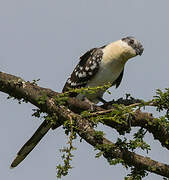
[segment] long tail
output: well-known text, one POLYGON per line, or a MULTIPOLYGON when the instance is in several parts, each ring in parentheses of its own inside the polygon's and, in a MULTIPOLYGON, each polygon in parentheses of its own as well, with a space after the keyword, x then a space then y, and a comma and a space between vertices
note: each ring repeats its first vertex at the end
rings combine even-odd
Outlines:
POLYGON ((33 135, 23 146, 17 154, 16 158, 15 158, 10 167, 10 168, 14 168, 15 167, 24 160, 29 153, 30 153, 43 137, 49 130, 51 127, 51 123, 48 123, 45 119, 43 122, 36 131, 33 135))

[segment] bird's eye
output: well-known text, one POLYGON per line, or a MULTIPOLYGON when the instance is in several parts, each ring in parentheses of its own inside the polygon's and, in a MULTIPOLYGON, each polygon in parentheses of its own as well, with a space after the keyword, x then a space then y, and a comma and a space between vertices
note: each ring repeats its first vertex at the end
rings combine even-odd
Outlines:
POLYGON ((129 42, 130 46, 132 44, 134 44, 134 40, 131 39, 129 42))

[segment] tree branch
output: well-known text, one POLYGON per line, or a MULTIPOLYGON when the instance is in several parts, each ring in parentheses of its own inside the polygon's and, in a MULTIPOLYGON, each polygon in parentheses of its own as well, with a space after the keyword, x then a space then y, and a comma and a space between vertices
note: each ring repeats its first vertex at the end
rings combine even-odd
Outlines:
MULTIPOLYGON (((80 117, 75 116, 77 117, 76 120, 78 128, 78 134, 90 144, 95 147, 104 152, 104 156, 108 161, 111 159, 118 158, 123 159, 125 163, 129 166, 133 166, 137 168, 147 170, 147 171, 155 173, 162 176, 169 177, 169 165, 168 165, 152 160, 148 157, 144 157, 133 152, 131 152, 125 149, 122 149, 117 146, 105 138, 98 139, 98 138, 95 131, 92 127, 91 123, 86 119, 80 117)), ((73 116, 74 117, 75 117, 74 113, 73 116)))
MULTIPOLYGON (((43 88, 38 86, 33 83, 27 82, 20 78, 6 73, 0 72, 0 91, 8 94, 18 99, 23 99, 26 101, 31 103, 37 107, 43 112, 50 114, 55 114, 59 118, 55 120, 58 128, 63 122, 71 117, 76 120, 77 130, 78 134, 90 144, 95 147, 104 152, 104 157, 108 160, 116 158, 124 159, 122 160, 129 166, 134 166, 169 178, 169 166, 165 164, 155 161, 147 157, 144 157, 133 152, 131 152, 125 149, 120 148, 110 141, 103 137, 99 139, 96 135, 96 131, 93 128, 91 123, 86 118, 82 118, 78 113, 82 112, 84 110, 88 110, 92 108, 88 103, 80 101, 74 98, 68 98, 67 104, 69 109, 65 108, 64 106, 60 106, 55 103, 55 98, 60 94, 49 89, 43 88), (39 103, 39 98, 45 95, 46 96, 45 103, 39 103)), ((140 111, 136 111, 134 115, 131 120, 131 126, 137 126, 146 128, 150 132, 161 142, 161 144, 168 148, 168 146, 165 142, 169 140, 169 135, 166 129, 162 125, 159 129, 159 124, 155 120, 149 113, 143 113, 140 111)), ((105 120, 104 123, 109 126, 114 128, 118 125, 111 121, 105 120)), ((104 109, 97 106, 95 111, 100 111, 104 109)))
MULTIPOLYGON (((161 124, 156 118, 154 118, 152 114, 147 112, 142 112, 138 109, 139 110, 136 110, 134 114, 130 117, 130 121, 126 121, 126 123, 119 123, 110 119, 102 119, 103 124, 107 125, 108 126, 117 130, 126 131, 130 129, 130 127, 140 127, 144 128, 150 133, 153 135, 154 139, 159 140, 159 141, 163 147, 167 148, 169 151, 169 133, 166 127, 161 124)), ((98 111, 94 113, 91 113, 91 116, 102 115, 103 115, 112 111, 112 109, 107 109, 109 110, 98 111)))

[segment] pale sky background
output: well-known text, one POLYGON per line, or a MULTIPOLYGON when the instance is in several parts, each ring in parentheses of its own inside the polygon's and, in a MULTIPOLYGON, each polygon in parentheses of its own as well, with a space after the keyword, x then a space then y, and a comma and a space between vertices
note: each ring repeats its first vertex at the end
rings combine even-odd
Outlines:
MULTIPOLYGON (((125 93, 130 93, 135 97, 147 100, 151 99, 155 93, 155 89, 159 88, 163 89, 169 87, 168 79, 169 75, 169 5, 169 0, 81 0, 0 0, 0 70, 23 78, 28 81, 40 78, 39 86, 47 87, 60 92, 67 78, 77 63, 80 56, 91 48, 103 45, 129 35, 134 36, 141 41, 145 49, 144 54, 140 57, 136 57, 127 63, 122 83, 118 89, 111 88, 112 95, 104 96, 108 99, 123 97, 125 93)), ((34 106, 27 104, 18 105, 17 101, 11 100, 7 100, 7 95, 0 92, 0 111, 1 115, 0 138, 1 143, 0 150, 0 179, 9 180, 23 180, 37 179, 44 180, 48 179, 52 180, 56 180, 56 165, 61 162, 59 158, 59 149, 66 145, 67 140, 61 128, 54 131, 50 131, 36 148, 17 168, 10 170, 9 167, 16 154, 21 147, 35 131, 42 121, 31 116, 34 106)), ((95 159, 95 152, 91 146, 84 142, 79 143, 79 138, 75 141, 75 145, 78 149, 74 152, 73 165, 75 168, 72 169, 67 177, 63 177, 62 180, 88 179, 107 180, 122 180, 127 172, 120 165, 114 166, 109 166, 105 158, 95 159)), ((153 151, 149 154, 155 159, 169 164, 169 153, 156 141, 152 143, 152 137, 149 133, 146 138, 152 145, 153 151)), ((109 128, 103 128, 110 139, 116 139, 116 131, 109 128)), ((144 180, 158 180, 163 178, 156 175, 150 175, 144 180)))

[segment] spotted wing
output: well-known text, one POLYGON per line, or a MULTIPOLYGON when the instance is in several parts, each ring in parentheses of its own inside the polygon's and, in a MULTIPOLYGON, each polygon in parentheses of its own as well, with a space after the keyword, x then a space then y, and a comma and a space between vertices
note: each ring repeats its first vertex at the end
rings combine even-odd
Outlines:
POLYGON ((80 57, 80 61, 78 65, 75 68, 70 77, 71 78, 68 78, 64 87, 62 91, 63 92, 65 92, 69 90, 70 89, 74 88, 78 88, 85 87, 88 81, 92 79, 98 71, 99 70, 99 66, 103 56, 103 53, 102 48, 93 48, 87 52, 82 56, 80 57))

